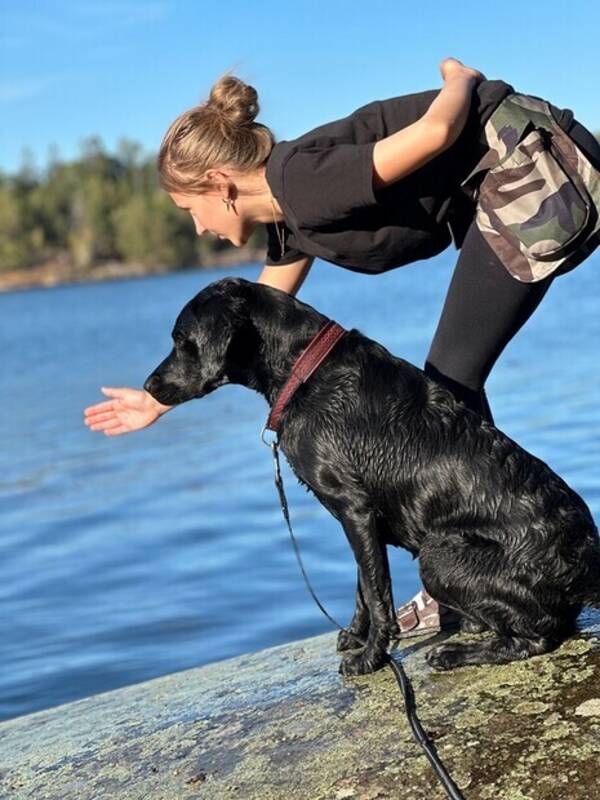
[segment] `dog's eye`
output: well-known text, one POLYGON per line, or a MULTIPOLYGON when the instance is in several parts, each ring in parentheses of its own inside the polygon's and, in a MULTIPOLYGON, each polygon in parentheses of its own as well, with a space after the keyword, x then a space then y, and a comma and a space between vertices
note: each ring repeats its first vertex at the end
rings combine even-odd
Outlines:
POLYGON ((194 343, 184 335, 180 333, 176 333, 173 335, 173 339, 176 346, 187 355, 197 355, 197 349, 194 343))

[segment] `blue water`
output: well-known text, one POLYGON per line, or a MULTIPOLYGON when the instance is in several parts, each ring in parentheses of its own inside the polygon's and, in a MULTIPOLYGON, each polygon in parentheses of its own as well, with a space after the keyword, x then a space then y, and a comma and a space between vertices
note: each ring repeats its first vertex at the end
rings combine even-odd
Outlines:
MULTIPOLYGON (((138 386, 168 351, 171 326, 182 304, 208 283, 229 273, 256 279, 260 265, 225 271, 195 271, 166 276, 0 294, 0 334, 2 362, 0 569, 0 718, 6 719, 146 679, 331 630, 304 585, 279 508, 268 449, 258 439, 268 409, 263 398, 241 387, 224 387, 208 397, 177 408, 148 430, 112 439, 90 432, 82 423, 82 408, 101 400, 99 385, 138 386)), ((600 257, 596 255, 574 272, 557 280, 534 316, 504 352, 487 385, 497 425, 554 468, 585 498, 600 519, 600 364, 600 257)), ((298 296, 348 327, 356 327, 411 362, 422 365, 441 309, 455 254, 450 250, 437 258, 377 277, 357 275, 318 261, 298 296)), ((293 523, 311 581, 326 609, 343 625, 349 621, 354 605, 355 565, 342 529, 283 465, 293 523)), ((420 587, 415 563, 402 550, 390 552, 396 605, 420 587)))

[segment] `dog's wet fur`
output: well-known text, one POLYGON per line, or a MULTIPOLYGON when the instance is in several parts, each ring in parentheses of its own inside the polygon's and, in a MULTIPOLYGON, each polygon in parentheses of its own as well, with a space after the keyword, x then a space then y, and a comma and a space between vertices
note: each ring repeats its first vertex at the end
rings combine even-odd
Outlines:
MULTIPOLYGON (((342 675, 370 673, 386 664, 388 642, 398 636, 386 546, 401 546, 418 558, 423 586, 436 600, 459 613, 466 631, 492 631, 475 643, 446 643, 430 648, 427 658, 432 667, 442 670, 473 664, 504 663, 551 651, 575 631, 576 618, 584 605, 600 606, 600 550, 597 530, 586 503, 549 467, 456 400, 450 391, 427 377, 421 370, 391 353, 353 328, 345 335, 310 379, 298 389, 283 414, 278 440, 297 477, 342 524, 358 565, 356 608, 347 632, 338 636, 342 675)), ((271 406, 290 374, 292 364, 327 319, 312 307, 279 290, 235 277, 211 283, 184 307, 174 326, 172 352, 147 379, 145 389, 162 403, 172 405, 199 398, 225 383, 239 383, 263 394, 271 406)))

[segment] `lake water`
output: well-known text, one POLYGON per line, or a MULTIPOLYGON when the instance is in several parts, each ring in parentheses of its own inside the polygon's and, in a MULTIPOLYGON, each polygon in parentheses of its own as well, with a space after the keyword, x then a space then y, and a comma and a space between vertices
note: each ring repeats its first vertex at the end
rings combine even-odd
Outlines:
MULTIPOLYGON (((168 673, 332 630, 305 588, 278 505, 270 452, 258 439, 268 411, 263 397, 233 385, 173 410, 148 430, 112 439, 89 431, 82 422, 82 408, 102 399, 100 385, 138 386, 168 352, 173 321, 183 304, 209 282, 231 273, 255 280, 261 268, 256 264, 226 271, 195 271, 157 277, 0 294, 0 332, 2 363, 0 570, 0 719, 6 719, 168 673)), ((557 280, 532 319, 505 351, 488 382, 488 392, 497 425, 556 470, 582 495, 600 520, 600 256, 596 255, 572 273, 557 280)), ((450 250, 438 257, 378 277, 358 275, 318 261, 298 296, 347 327, 356 327, 398 355, 422 366, 438 318, 456 254, 450 250)), ((341 527, 299 484, 285 463, 283 471, 292 520, 311 582, 323 605, 342 624, 347 624, 354 608, 355 564, 341 527)), ((390 552, 396 606, 420 588, 416 565, 404 551, 390 552)))

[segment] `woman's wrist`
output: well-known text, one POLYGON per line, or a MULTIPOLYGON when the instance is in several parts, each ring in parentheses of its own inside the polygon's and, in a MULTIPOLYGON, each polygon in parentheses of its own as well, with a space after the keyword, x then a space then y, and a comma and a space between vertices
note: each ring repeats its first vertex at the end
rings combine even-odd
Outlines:
POLYGON ((151 406, 156 413, 160 416, 172 409, 174 407, 169 405, 165 405, 161 403, 148 392, 144 390, 148 400, 151 404, 151 406))

